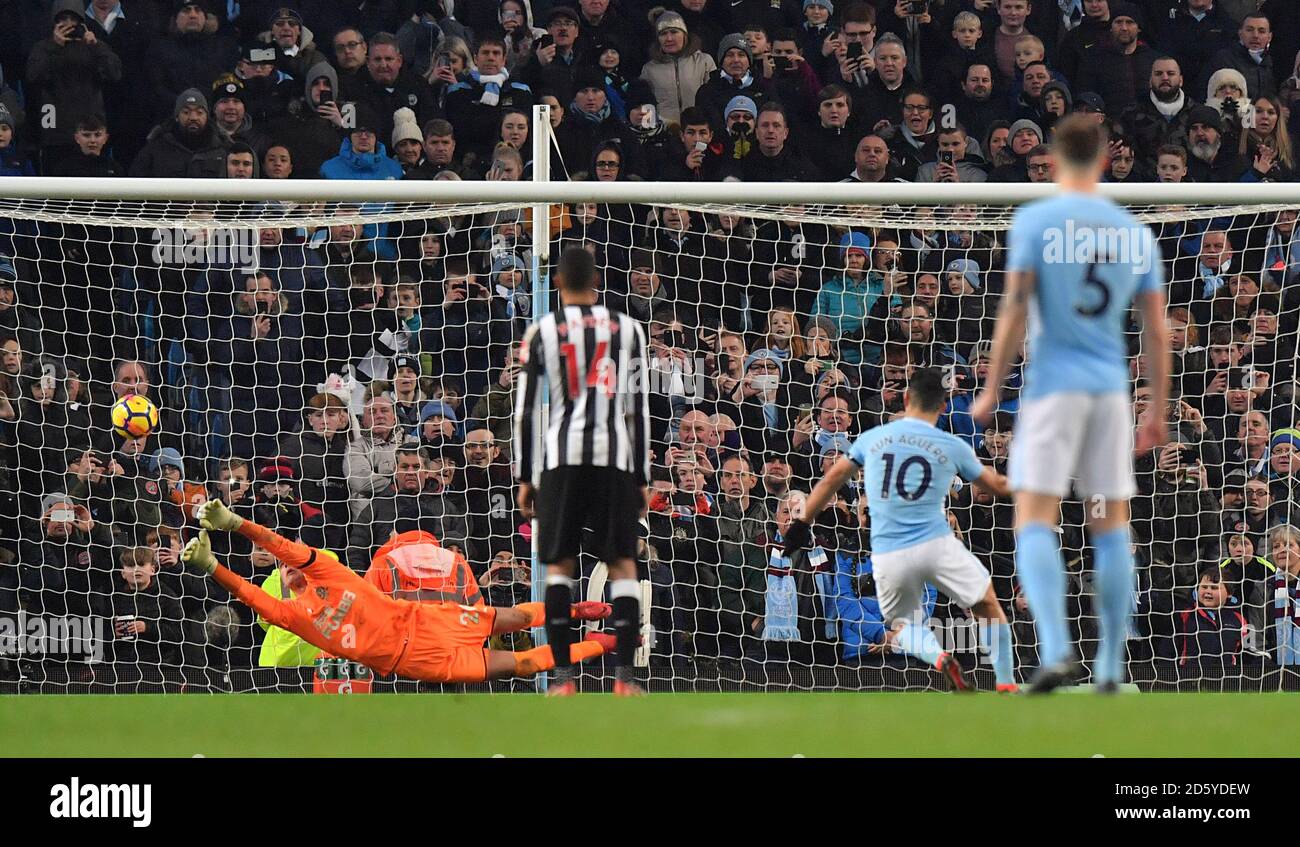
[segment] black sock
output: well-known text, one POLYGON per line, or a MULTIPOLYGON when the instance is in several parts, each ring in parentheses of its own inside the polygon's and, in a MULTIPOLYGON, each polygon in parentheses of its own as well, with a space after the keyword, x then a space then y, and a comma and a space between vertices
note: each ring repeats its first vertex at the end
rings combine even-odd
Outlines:
POLYGON ((639 598, 631 596, 614 597, 611 605, 613 609, 611 620, 616 639, 616 675, 618 679, 626 681, 633 679, 633 669, 640 628, 639 598))
POLYGON ((571 611, 571 603, 572 589, 570 583, 547 584, 544 601, 545 625, 548 643, 551 647, 555 662, 557 678, 567 676, 571 665, 570 648, 573 638, 571 611))

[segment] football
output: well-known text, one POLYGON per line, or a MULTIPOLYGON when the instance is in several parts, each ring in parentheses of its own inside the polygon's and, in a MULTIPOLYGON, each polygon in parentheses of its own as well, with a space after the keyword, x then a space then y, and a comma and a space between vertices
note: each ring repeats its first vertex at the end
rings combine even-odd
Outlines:
POLYGON ((118 400, 111 408, 111 420, 114 431, 123 438, 137 438, 149 435, 159 424, 159 411, 153 402, 143 395, 129 394, 118 400))

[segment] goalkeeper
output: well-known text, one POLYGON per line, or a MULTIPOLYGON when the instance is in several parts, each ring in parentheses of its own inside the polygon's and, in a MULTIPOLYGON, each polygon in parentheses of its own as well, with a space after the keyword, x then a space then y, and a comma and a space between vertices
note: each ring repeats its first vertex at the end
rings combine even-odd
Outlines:
MULTIPOLYGON (((544 604, 526 603, 511 607, 466 606, 454 602, 420 603, 390 598, 338 561, 333 554, 289 540, 268 529, 232 513, 221 501, 203 503, 196 513, 204 530, 184 548, 181 558, 187 564, 205 572, 265 620, 334 655, 357 661, 381 675, 393 674, 425 681, 463 683, 536 674, 556 666, 549 645, 518 653, 484 649, 485 640, 493 635, 544 625, 544 604), (273 598, 215 561, 207 530, 233 530, 271 553, 285 566, 299 570, 306 581, 306 589, 289 601, 273 598)), ((575 662, 597 657, 615 648, 613 635, 593 633, 570 649, 575 662)), ((602 603, 579 603, 571 607, 574 619, 590 620, 609 616, 610 605, 602 603)), ((405 558, 419 557, 419 546, 429 544, 424 533, 411 533, 411 543, 403 546, 400 535, 391 549, 405 548, 405 558)))

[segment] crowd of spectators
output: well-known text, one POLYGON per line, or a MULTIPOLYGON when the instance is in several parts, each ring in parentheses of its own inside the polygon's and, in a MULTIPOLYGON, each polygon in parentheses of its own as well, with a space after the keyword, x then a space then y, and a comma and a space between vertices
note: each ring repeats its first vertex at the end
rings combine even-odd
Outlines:
MULTIPOLYGON (((263 2, 59 0, 10 4, 0 48, 0 173, 111 177, 521 180, 531 176, 533 104, 552 106, 554 179, 901 183, 916 182, 1050 182, 1052 126, 1067 112, 1087 112, 1110 128, 1109 182, 1264 182, 1296 179, 1300 6, 1288 0, 737 0, 527 2, 427 0, 263 2)), ((8 219, 0 227, 0 514, 0 614, 113 617, 110 672, 124 681, 201 668, 203 684, 256 663, 263 630, 217 586, 186 576, 176 558, 202 499, 219 496, 242 514, 333 551, 360 572, 393 531, 422 527, 465 554, 494 604, 529 594, 530 529, 515 511, 510 441, 517 342, 533 311, 532 218, 523 212, 386 220, 373 207, 333 205, 312 212, 266 204, 251 263, 159 254, 156 230, 8 219), (158 433, 124 441, 107 429, 109 405, 129 392, 149 395, 164 412, 158 433)), ((1017 374, 992 425, 978 429, 965 411, 984 374, 1005 259, 1003 236, 966 205, 917 211, 911 225, 837 227, 798 207, 777 218, 700 212, 651 204, 558 207, 549 223, 554 250, 577 244, 597 254, 605 301, 644 322, 651 342, 654 473, 643 551, 654 594, 655 660, 687 675, 745 662, 807 666, 900 664, 874 598, 865 500, 848 488, 818 528, 818 548, 789 562, 772 559, 773 545, 811 485, 860 432, 898 415, 910 371, 922 365, 947 368, 954 396, 940 422, 1001 467, 1015 432, 1017 374), (766 626, 767 603, 796 601, 797 636, 766 626)), ((1300 649, 1299 437, 1294 392, 1300 262, 1295 212, 1167 215, 1155 226, 1168 274, 1175 375, 1169 445, 1139 459, 1134 538, 1142 568, 1132 659, 1165 674, 1203 681, 1296 664, 1300 649)), ((1033 626, 1014 574, 1011 506, 966 487, 952 495, 952 523, 993 574, 1026 667, 1035 664, 1033 626)), ((1063 506, 1075 633, 1087 654, 1095 638, 1083 502, 1063 506)), ((103 676, 105 669, 72 661, 0 658, 0 674, 38 681, 103 676)), ((233 538, 217 554, 237 572, 259 581, 275 573, 267 554, 233 538)), ((942 595, 928 606, 936 618, 962 619, 942 595)), ((1150 393, 1134 366, 1135 403, 1150 393)), ((222 209, 193 209, 220 227, 222 209)))

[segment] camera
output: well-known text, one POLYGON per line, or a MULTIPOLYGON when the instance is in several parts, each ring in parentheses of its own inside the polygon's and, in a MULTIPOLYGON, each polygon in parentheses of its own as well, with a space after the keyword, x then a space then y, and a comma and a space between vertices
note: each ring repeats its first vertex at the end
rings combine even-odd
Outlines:
POLYGON ((952 165, 954 164, 954 156, 953 151, 947 150, 941 150, 938 154, 938 159, 941 164, 952 165))
POLYGON ((1238 106, 1235 98, 1224 98, 1221 104, 1221 110, 1226 115, 1236 115, 1238 111, 1238 106))
POLYGON ((539 50, 554 45, 554 37, 548 33, 540 37, 536 42, 536 49, 539 50))
POLYGON ((774 56, 773 61, 775 70, 784 72, 790 70, 793 66, 792 60, 787 56, 782 55, 780 56, 774 56))
POLYGON ((327 87, 322 90, 319 96, 319 105, 324 106, 322 105, 330 104, 335 102, 334 93, 332 87, 327 87))
POLYGON ((909 0, 908 7, 908 16, 921 16, 928 13, 928 0, 909 0))
POLYGON ((83 24, 79 24, 73 28, 67 37, 70 40, 74 40, 79 41, 84 39, 87 33, 87 27, 83 24))
POLYGON ((864 53, 863 46, 859 41, 852 41, 848 43, 846 50, 848 61, 860 60, 864 53))

